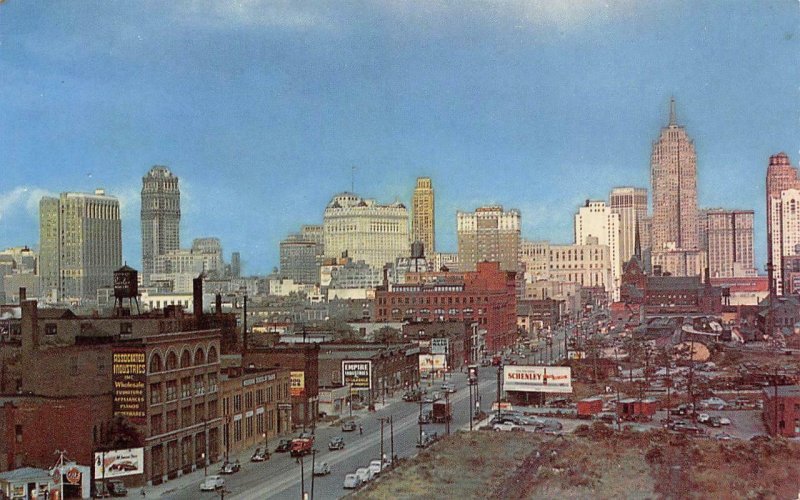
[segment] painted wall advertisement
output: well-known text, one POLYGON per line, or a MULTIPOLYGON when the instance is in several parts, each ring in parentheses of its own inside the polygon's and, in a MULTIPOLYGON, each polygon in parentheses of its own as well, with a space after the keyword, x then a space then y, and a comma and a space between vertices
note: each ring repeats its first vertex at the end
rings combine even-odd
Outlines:
POLYGON ((439 372, 446 369, 446 358, 444 354, 419 354, 419 369, 420 375, 424 377, 432 372, 439 372))
POLYGON ((125 348, 127 349, 114 349, 112 360, 113 406, 113 415, 129 418, 134 421, 144 422, 146 417, 146 355, 144 349, 125 348))
POLYGON ((143 448, 135 448, 131 449, 126 449, 114 450, 103 452, 95 452, 94 457, 94 475, 96 479, 104 478, 105 479, 124 476, 142 474, 144 473, 143 461, 144 453, 143 448))
POLYGON ((504 391, 538 392, 559 393, 572 393, 571 378, 571 367, 545 366, 532 366, 506 365, 504 368, 504 391))
POLYGON ((368 390, 372 388, 371 365, 371 361, 367 360, 356 361, 350 360, 346 360, 342 362, 342 379, 344 385, 350 385, 352 392, 363 390, 368 390))
POLYGON ((301 397, 305 395, 305 388, 304 371, 290 371, 290 395, 293 397, 301 397))

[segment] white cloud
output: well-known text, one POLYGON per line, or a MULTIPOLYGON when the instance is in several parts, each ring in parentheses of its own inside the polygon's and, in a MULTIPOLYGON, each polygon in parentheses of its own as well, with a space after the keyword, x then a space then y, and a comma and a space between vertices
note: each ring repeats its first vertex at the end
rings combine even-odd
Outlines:
POLYGON ((23 210, 30 217, 38 217, 39 203, 42 197, 47 196, 58 196, 57 194, 42 188, 23 186, 19 186, 7 192, 0 193, 0 220, 16 216, 19 211, 23 210))

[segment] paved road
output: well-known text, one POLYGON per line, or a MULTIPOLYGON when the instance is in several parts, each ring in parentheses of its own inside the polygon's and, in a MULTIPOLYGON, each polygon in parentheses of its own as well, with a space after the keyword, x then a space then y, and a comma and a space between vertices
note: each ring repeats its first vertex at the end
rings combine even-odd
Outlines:
MULTIPOLYGON (((316 461, 326 461, 332 470, 331 475, 314 478, 314 499, 337 499, 349 492, 342 487, 344 475, 366 466, 372 461, 381 457, 381 418, 392 416, 394 431, 394 454, 401 458, 413 456, 420 450, 416 447, 420 429, 417 420, 420 409, 419 404, 397 401, 376 412, 365 415, 357 421, 363 428, 363 436, 357 432, 341 432, 340 427, 322 426, 316 428, 316 461), (332 436, 343 436, 347 445, 344 450, 332 451, 327 450, 327 444, 332 436)), ((274 453, 271 459, 263 463, 242 463, 242 470, 237 474, 225 476, 226 497, 235 500, 261 500, 267 498, 301 498, 301 466, 287 454, 274 453)), ((455 372, 448 381, 453 382, 457 391, 449 396, 453 411, 452 432, 469 424, 469 393, 465 374, 455 372)), ((479 389, 481 396, 483 410, 488 410, 496 397, 496 367, 481 368, 479 389)), ((170 492, 169 498, 193 500, 217 498, 220 493, 199 492, 199 484, 202 479, 202 471, 197 476, 197 481, 170 492)), ((311 455, 303 460, 305 490, 311 492, 311 455)), ((391 456, 391 436, 390 427, 387 422, 384 426, 384 454, 391 456)), ((441 435, 445 434, 445 424, 428 424, 423 427, 427 433, 437 432, 441 435)), ((430 391, 438 390, 443 380, 431 381, 430 391)))

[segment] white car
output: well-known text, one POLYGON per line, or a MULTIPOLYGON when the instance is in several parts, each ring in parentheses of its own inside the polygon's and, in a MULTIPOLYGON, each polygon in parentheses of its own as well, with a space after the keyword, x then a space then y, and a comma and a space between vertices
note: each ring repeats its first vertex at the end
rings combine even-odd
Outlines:
POLYGON ((200 486, 201 491, 215 491, 216 489, 224 487, 225 480, 221 476, 215 475, 206 476, 204 480, 200 486))
POLYGON ((697 420, 700 423, 707 423, 710 419, 710 415, 709 415, 705 413, 702 413, 698 415, 697 420))
POLYGON ((731 425, 731 421, 729 418, 725 417, 720 417, 719 421, 720 425, 731 425))
POLYGON ((374 478, 374 474, 369 467, 363 467, 365 468, 360 468, 355 471, 355 473, 364 484, 374 478))
POLYGON ((525 429, 521 426, 516 424, 510 423, 496 423, 492 427, 494 431, 524 431, 525 429))
POLYGON ((359 487, 362 483, 362 482, 358 475, 354 473, 346 475, 344 480, 343 487, 346 489, 354 489, 359 487))
POLYGON ((383 466, 381 460, 374 460, 370 462, 369 466, 368 466, 371 472, 375 475, 379 475, 382 470, 385 466, 384 464, 383 466))

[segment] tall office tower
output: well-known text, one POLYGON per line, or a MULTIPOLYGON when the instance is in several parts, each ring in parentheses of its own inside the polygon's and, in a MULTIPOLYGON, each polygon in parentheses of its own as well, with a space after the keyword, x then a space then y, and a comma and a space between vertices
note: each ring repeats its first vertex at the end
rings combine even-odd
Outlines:
POLYGON ((475 271, 477 263, 483 261, 495 261, 500 262, 501 270, 508 271, 518 271, 519 265, 519 253, 521 241, 521 213, 515 209, 504 211, 502 206, 495 205, 477 208, 474 213, 457 212, 458 259, 460 272, 475 271))
POLYGON ((241 277, 241 267, 240 252, 233 252, 231 256, 230 271, 231 269, 231 276, 236 278, 241 277))
POLYGON ((74 193, 62 193, 59 198, 45 197, 40 201, 40 266, 43 295, 50 300, 77 300, 96 299, 97 288, 113 285, 113 272, 122 265, 121 221, 118 199, 107 195, 99 188, 94 194, 74 193))
POLYGON ((142 264, 142 278, 144 286, 150 284, 150 276, 155 270, 155 263, 156 257, 180 248, 180 200, 179 179, 164 166, 155 166, 142 178, 143 184, 141 195, 142 264))
POLYGON ((796 225, 793 229, 790 224, 784 224, 784 216, 790 220, 795 216, 791 210, 785 211, 786 208, 792 209, 792 200, 796 209, 799 205, 795 191, 800 190, 800 180, 797 168, 793 167, 787 154, 783 152, 770 156, 766 180, 767 194, 767 219, 768 257, 773 267, 770 285, 772 292, 778 294, 783 294, 783 266, 784 257, 789 256, 799 255, 800 251, 795 247, 800 231, 796 225))
POLYGON ((305 240, 301 234, 293 234, 281 241, 279 249, 280 255, 280 278, 285 279, 292 279, 295 283, 312 284, 320 282, 319 269, 320 264, 317 252, 318 244, 313 241, 305 240))
POLYGON ((706 251, 708 250, 708 217, 711 212, 720 209, 698 208, 697 214, 698 216, 698 249, 706 251))
POLYGON ((694 145, 683 127, 676 123, 675 102, 672 98, 670 105, 669 124, 661 130, 659 138, 653 145, 651 157, 651 175, 653 202, 652 249, 654 253, 664 250, 695 250, 699 249, 698 238, 698 218, 696 156, 694 145))
POLYGON ((641 246, 643 220, 647 215, 648 194, 646 188, 626 187, 617 187, 612 190, 609 196, 609 201, 611 212, 619 215, 620 236, 619 243, 619 254, 620 260, 623 264, 629 261, 635 252, 636 234, 639 230, 639 240, 641 246))
POLYGON ((750 210, 733 210, 713 209, 707 211, 708 259, 709 273, 710 277, 742 277, 755 276, 753 244, 753 234, 754 212, 750 210))
POLYGON ((407 256, 410 247, 409 222, 408 208, 398 201, 389 205, 379 205, 372 199, 364 199, 352 193, 345 192, 334 196, 324 211, 323 224, 325 257, 339 258, 345 253, 355 262, 362 260, 369 266, 382 268, 386 263, 394 263, 397 258, 407 256))
POLYGON ((619 282, 621 278, 622 264, 620 248, 620 215, 612 211, 604 201, 593 201, 587 200, 585 206, 581 207, 575 217, 574 232, 576 245, 586 245, 596 238, 596 244, 608 246, 611 268, 611 290, 614 300, 617 300, 619 295, 619 282))
POLYGON ((412 237, 413 241, 421 241, 424 245, 425 255, 433 255, 435 251, 435 208, 434 191, 432 187, 431 179, 427 177, 417 178, 412 200, 412 237))
POLYGON ((221 272, 224 270, 223 251, 219 238, 213 237, 195 238, 192 243, 191 253, 196 256, 200 256, 203 262, 203 270, 221 272))

